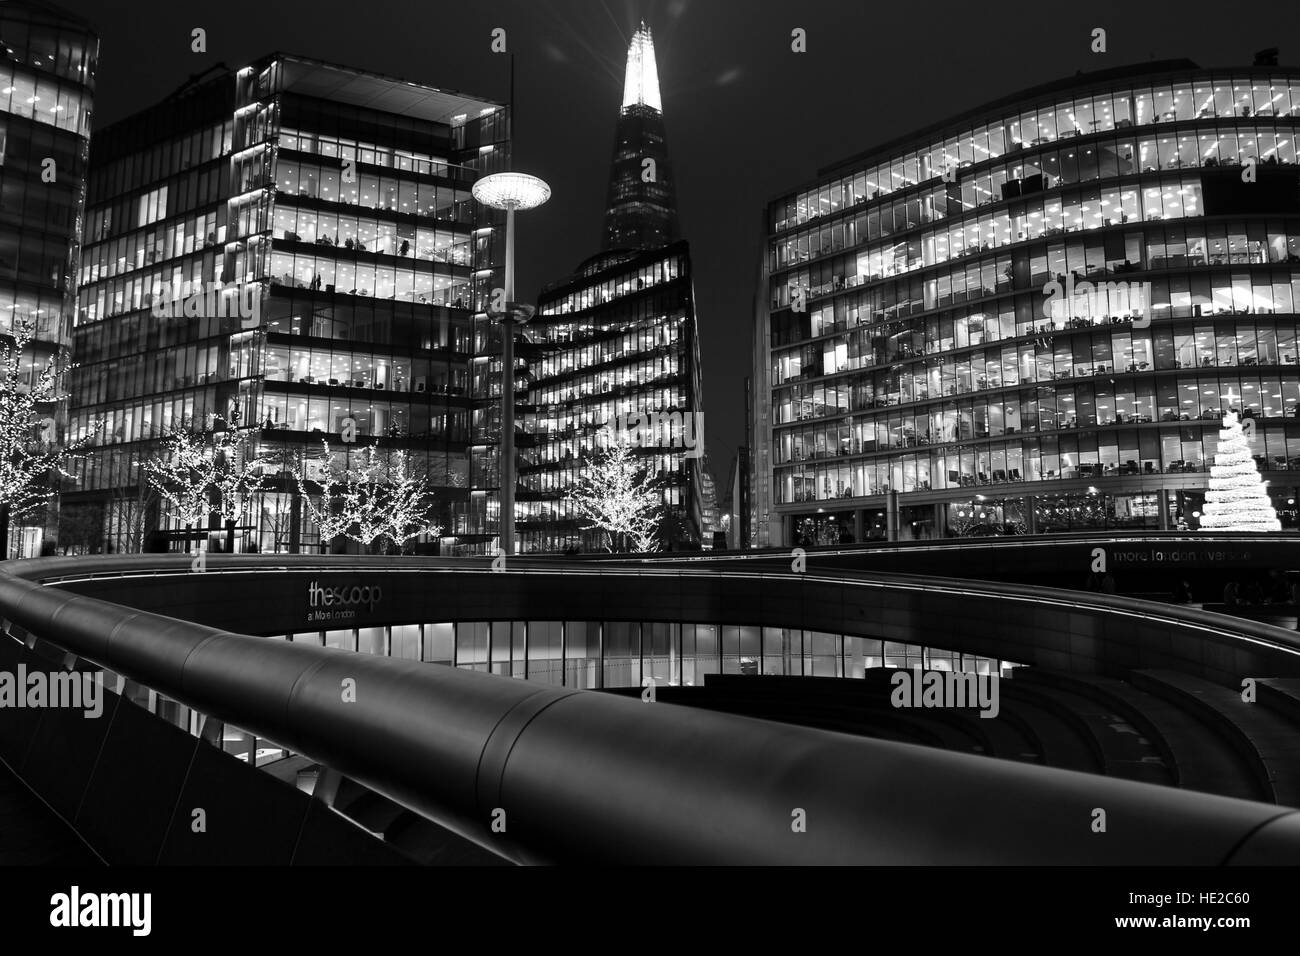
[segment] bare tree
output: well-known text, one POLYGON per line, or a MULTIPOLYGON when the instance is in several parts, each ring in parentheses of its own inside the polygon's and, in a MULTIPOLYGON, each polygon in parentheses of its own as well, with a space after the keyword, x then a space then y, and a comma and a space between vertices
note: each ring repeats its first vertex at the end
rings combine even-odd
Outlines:
POLYGON ((105 512, 105 521, 111 524, 104 530, 117 540, 117 549, 122 553, 139 553, 143 551, 150 513, 155 511, 160 496, 148 480, 145 460, 134 459, 119 449, 114 449, 113 456, 109 505, 105 512), (125 471, 124 476, 116 474, 119 467, 125 471))
POLYGON ((95 553, 104 543, 104 506, 98 503, 81 503, 72 505, 64 504, 60 509, 58 524, 58 543, 64 554, 84 554, 95 553))
MULTIPOLYGON (((302 451, 296 447, 288 445, 273 445, 268 449, 264 448, 255 460, 264 483, 260 491, 271 492, 275 490, 269 483, 279 481, 279 489, 292 497, 300 495, 300 483, 298 479, 304 469, 304 457, 302 451)), ((264 531, 269 532, 272 540, 271 548, 276 552, 287 551, 292 541, 294 510, 291 505, 286 508, 283 500, 270 501, 264 493, 260 502, 257 535, 264 531)))

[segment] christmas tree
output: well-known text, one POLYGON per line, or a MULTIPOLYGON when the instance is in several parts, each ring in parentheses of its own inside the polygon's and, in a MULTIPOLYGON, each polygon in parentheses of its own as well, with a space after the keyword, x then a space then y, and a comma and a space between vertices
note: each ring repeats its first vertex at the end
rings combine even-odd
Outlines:
POLYGON ((1200 521, 1200 529, 1207 530, 1250 531, 1281 531, 1281 525, 1251 453, 1236 413, 1230 410, 1225 416, 1211 470, 1205 506, 1200 521))

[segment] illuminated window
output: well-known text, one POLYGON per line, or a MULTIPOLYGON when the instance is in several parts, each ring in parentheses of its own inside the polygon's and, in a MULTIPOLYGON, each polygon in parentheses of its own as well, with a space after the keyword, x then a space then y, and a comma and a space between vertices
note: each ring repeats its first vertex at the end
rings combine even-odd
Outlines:
POLYGON ((138 202, 137 228, 159 221, 167 215, 167 186, 163 185, 140 196, 138 202))

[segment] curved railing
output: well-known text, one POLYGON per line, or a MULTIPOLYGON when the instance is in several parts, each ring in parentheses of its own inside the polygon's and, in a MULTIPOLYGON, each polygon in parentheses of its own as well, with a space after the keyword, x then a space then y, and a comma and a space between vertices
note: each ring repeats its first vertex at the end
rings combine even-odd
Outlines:
POLYGON ((204 574, 193 573, 185 555, 139 555, 40 559, 9 566, 26 578, 63 586, 151 611, 187 616, 197 607, 208 623, 246 633, 283 634, 305 629, 288 596, 301 592, 314 574, 351 575, 356 582, 385 580, 385 606, 363 624, 380 625, 432 621, 535 620, 626 620, 732 624, 805 629, 889 640, 1076 672, 1117 673, 1137 668, 1172 668, 1237 688, 1244 677, 1300 677, 1300 636, 1281 628, 1186 607, 1127 597, 1009 583, 833 569, 795 573, 784 567, 571 562, 566 560, 513 558, 506 572, 492 572, 488 560, 282 555, 209 556, 204 574), (214 588, 213 581, 229 575, 239 576, 238 601, 214 588), (430 587, 430 572, 446 587, 430 587))
MULTIPOLYGON (((249 637, 135 610, 0 574, 0 612, 9 624, 195 708, 284 745, 515 861, 620 863, 1195 864, 1291 862, 1300 857, 1300 812, 1173 789, 856 737, 591 692, 559 689, 444 667, 249 637), (1105 811, 1105 832, 1096 832, 1097 810, 1105 811)), ((141 574, 157 557, 129 563, 141 574)), ((495 587, 510 587, 498 573, 495 587)))

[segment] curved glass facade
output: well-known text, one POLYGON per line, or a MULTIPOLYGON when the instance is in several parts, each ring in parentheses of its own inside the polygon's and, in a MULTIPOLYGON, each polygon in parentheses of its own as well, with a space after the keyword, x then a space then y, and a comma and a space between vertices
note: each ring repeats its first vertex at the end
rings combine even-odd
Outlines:
POLYGON ((758 520, 788 544, 1118 527, 1195 528, 1223 412, 1230 408, 1255 421, 1254 451, 1286 526, 1295 526, 1296 485, 1300 483, 1300 396, 1296 304, 1300 297, 1300 181, 1295 142, 1300 120, 1300 73, 1271 67, 1222 74, 1179 63, 1057 85, 841 165, 813 185, 771 203, 756 365, 758 436, 770 435, 771 479, 754 483, 758 520))
POLYGON ((637 621, 465 621, 347 628, 270 636, 298 642, 440 664, 555 685, 589 689, 648 686, 690 686, 703 684, 707 674, 740 674, 863 678, 868 669, 884 667, 999 673, 1018 664, 914 644, 810 630, 756 626, 637 621))
MULTIPOLYGON (((35 338, 21 358, 23 376, 33 385, 51 359, 65 362, 70 349, 76 273, 85 200, 91 112, 99 41, 91 26, 46 4, 30 4, 15 0, 0 5, 0 333, 9 333, 20 324, 29 325, 35 338)), ((8 558, 39 554, 44 540, 56 528, 57 512, 51 507, 19 518, 23 527, 11 529, 8 558)), ((62 399, 41 411, 56 423, 53 431, 40 436, 42 441, 63 442, 67 425, 67 403, 62 399)))

